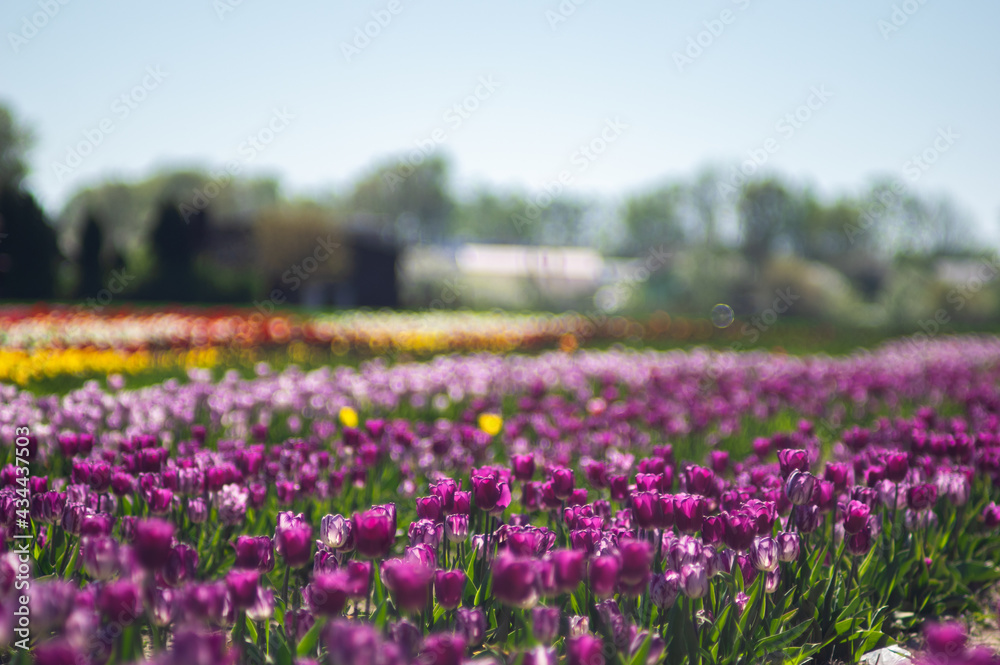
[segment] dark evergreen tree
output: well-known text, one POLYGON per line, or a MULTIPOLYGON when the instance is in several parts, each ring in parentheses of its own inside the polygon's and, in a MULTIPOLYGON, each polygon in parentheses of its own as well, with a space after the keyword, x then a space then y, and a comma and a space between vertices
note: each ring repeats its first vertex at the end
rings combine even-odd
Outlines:
POLYGON ((83 297, 92 296, 102 289, 104 272, 101 260, 101 256, 103 245, 103 233, 100 225, 93 215, 89 215, 83 229, 78 260, 79 274, 79 280, 77 290, 77 297, 83 297))
POLYGON ((60 255, 54 229, 49 223, 44 212, 31 194, 17 187, 8 186, 0 190, 0 298, 13 299, 49 299, 55 296, 56 271, 60 255))

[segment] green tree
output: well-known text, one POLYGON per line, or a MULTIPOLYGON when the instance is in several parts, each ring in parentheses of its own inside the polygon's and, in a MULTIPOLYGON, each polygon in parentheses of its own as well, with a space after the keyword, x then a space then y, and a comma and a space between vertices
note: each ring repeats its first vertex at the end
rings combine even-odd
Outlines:
POLYGON ((679 184, 671 184, 659 188, 651 192, 631 197, 624 203, 623 218, 628 236, 623 250, 631 254, 638 254, 652 246, 674 246, 683 245, 686 240, 681 213, 683 190, 679 184))
POLYGON ((747 260, 755 265, 763 265, 772 255, 781 240, 793 238, 803 219, 803 206, 799 198, 782 183, 774 178, 762 181, 750 183, 743 188, 738 206, 738 213, 740 228, 740 248, 747 260))
POLYGON ((26 159, 26 154, 33 142, 32 134, 25 127, 19 126, 10 110, 4 106, 0 104, 0 188, 19 187, 28 170, 26 159))
POLYGON ((449 191, 448 175, 449 167, 447 162, 442 156, 432 155, 415 167, 400 163, 382 165, 357 184, 349 201, 349 208, 355 212, 377 215, 396 228, 404 238, 412 242, 439 242, 449 235, 455 204, 449 191))

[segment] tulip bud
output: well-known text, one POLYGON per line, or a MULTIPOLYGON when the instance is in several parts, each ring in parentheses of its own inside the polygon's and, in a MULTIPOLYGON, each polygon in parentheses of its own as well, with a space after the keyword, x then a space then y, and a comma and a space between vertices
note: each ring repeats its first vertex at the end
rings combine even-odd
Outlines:
POLYGON ((389 590, 397 607, 404 611, 418 613, 424 610, 427 604, 431 584, 434 574, 433 569, 429 566, 421 563, 396 559, 390 559, 382 564, 382 578, 385 585, 389 590))
POLYGON ((335 550, 339 550, 347 547, 352 542, 352 522, 341 515, 328 514, 321 519, 320 528, 320 540, 329 548, 335 550))
POLYGON ((700 598, 706 595, 709 589, 709 582, 706 569, 701 564, 689 564, 682 567, 680 574, 680 580, 681 586, 685 595, 690 598, 700 598))
POLYGON ((150 570, 157 570, 162 568, 168 563, 174 531, 174 527, 171 523, 155 518, 151 518, 136 521, 134 527, 134 539, 133 543, 137 559, 142 566, 150 570))
POLYGON ((105 581, 111 579, 119 570, 120 553, 117 541, 109 537, 86 537, 83 541, 81 550, 83 567, 87 574, 97 580, 105 581))
POLYGON ((585 634, 580 636, 568 639, 566 643, 567 665, 605 665, 605 658, 603 654, 603 642, 599 639, 589 634, 585 634))
POLYGON ((936 501, 938 492, 936 486, 932 484, 920 484, 908 488, 906 496, 908 507, 912 510, 920 511, 931 507, 936 501))
POLYGON ((347 602, 350 583, 349 575, 341 570, 331 572, 322 572, 314 575, 313 582, 304 589, 304 597, 310 609, 314 614, 322 616, 337 616, 342 612, 347 602))
POLYGON ((466 642, 470 645, 477 645, 481 644, 486 632, 487 624, 486 617, 482 610, 478 608, 459 608, 456 614, 456 629, 458 633, 462 635, 466 642))
POLYGON ((800 550, 800 537, 798 533, 784 532, 778 535, 777 541, 779 552, 779 561, 784 562, 791 562, 798 559, 800 550))
POLYGON ((589 582, 593 593, 599 598, 608 598, 615 592, 621 567, 621 560, 616 556, 607 555, 594 558, 590 561, 589 582))
POLYGON ((188 499, 187 510, 187 514, 189 521, 193 524, 200 524, 208 520, 209 511, 208 507, 204 499, 200 497, 196 497, 188 499))
POLYGON ((804 505, 812 501, 815 483, 816 479, 812 474, 796 470, 791 472, 785 484, 785 493, 789 501, 794 505, 804 505))
POLYGON ((248 609, 256 603, 259 574, 256 570, 233 570, 226 574, 226 584, 229 594, 234 606, 240 609, 248 609))
POLYGON ((458 570, 439 570, 435 572, 434 585, 435 598, 440 606, 451 611, 456 608, 461 604, 462 596, 466 583, 467 577, 465 572, 458 570))
POLYGON ((774 593, 779 586, 780 580, 781 569, 777 567, 765 574, 765 584, 764 589, 766 593, 774 593))
POLYGON ((784 449, 778 451, 778 455, 780 470, 782 477, 788 478, 791 473, 796 470, 803 472, 807 472, 809 468, 808 454, 806 450, 798 449, 784 449))
POLYGON ((586 568, 586 564, 584 552, 577 550, 558 550, 551 553, 556 590, 560 593, 569 593, 575 590, 583 578, 586 568))
POLYGON ((558 636, 561 613, 559 609, 540 606, 532 609, 532 633, 537 640, 545 644, 552 644, 558 636))
POLYGON ((654 576, 650 583, 650 597, 654 604, 662 610, 671 608, 674 604, 680 592, 681 580, 680 574, 675 571, 671 570, 663 574, 654 576))
POLYGON ((857 533, 863 529, 867 523, 872 510, 869 506, 859 501, 852 500, 847 504, 844 514, 844 528, 846 533, 851 534, 857 533))
POLYGON ((749 550, 748 554, 752 564, 758 571, 765 572, 773 571, 778 566, 778 544, 773 538, 767 537, 762 537, 756 539, 753 545, 749 550))
POLYGON ((459 543, 468 539, 469 531, 469 516, 465 514, 452 514, 445 517, 445 534, 449 542, 455 543, 459 543))
POLYGON ((370 510, 353 515, 352 529, 358 554, 370 558, 383 558, 389 553, 395 540, 395 517, 387 510, 380 507, 374 507, 370 510))
POLYGON ((496 559, 492 566, 493 584, 493 594, 504 604, 524 609, 533 606, 537 600, 537 572, 535 560, 508 554, 503 554, 496 559))
POLYGON ((527 454, 525 455, 513 455, 511 459, 512 466, 515 478, 524 481, 529 480, 533 477, 535 470, 535 460, 533 455, 527 454))
POLYGON ((280 512, 278 516, 274 539, 275 548, 289 566, 295 568, 301 567, 307 564, 311 558, 312 530, 301 514, 294 515, 290 512, 280 512))

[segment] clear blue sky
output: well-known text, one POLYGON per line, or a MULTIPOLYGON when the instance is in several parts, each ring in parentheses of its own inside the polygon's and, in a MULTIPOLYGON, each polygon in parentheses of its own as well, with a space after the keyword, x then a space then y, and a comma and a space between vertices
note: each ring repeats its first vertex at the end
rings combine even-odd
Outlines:
POLYGON ((904 177, 904 162, 932 145, 939 128, 951 127, 959 137, 913 185, 917 190, 951 194, 991 242, 1000 240, 1000 194, 996 161, 1000 151, 1000 39, 1000 3, 995 1, 785 0, 584 0, 564 22, 550 25, 560 0, 391 0, 342 2, 241 0, 69 1, 31 38, 12 45, 10 34, 22 35, 23 20, 58 0, 4 0, 0 7, 0 96, 38 135, 30 183, 51 211, 57 211, 76 188, 112 175, 137 179, 163 166, 197 165, 215 167, 247 157, 240 144, 267 126, 276 107, 296 116, 246 167, 249 172, 279 176, 289 194, 344 187, 373 165, 441 129, 460 189, 480 183, 535 189, 569 169, 575 191, 615 196, 693 172, 707 163, 732 165, 773 137, 779 147, 765 165, 832 194, 857 191, 873 173, 904 177), (107 117, 114 130, 69 176, 58 177, 54 164, 107 117), (579 146, 599 136, 607 119, 617 117, 630 126, 584 172, 573 160, 579 146), (833 93, 791 137, 776 130, 776 123, 806 101, 814 85, 833 93), (674 56, 726 9, 729 22, 694 61, 679 72, 674 56), (445 112, 475 91, 479 77, 492 77, 500 86, 459 124, 445 112), (392 20, 349 62, 341 47, 380 10, 392 20), (128 114, 114 100, 142 83, 148 66, 167 74, 128 114), (918 10, 885 39, 878 21, 891 21, 894 5, 918 10))

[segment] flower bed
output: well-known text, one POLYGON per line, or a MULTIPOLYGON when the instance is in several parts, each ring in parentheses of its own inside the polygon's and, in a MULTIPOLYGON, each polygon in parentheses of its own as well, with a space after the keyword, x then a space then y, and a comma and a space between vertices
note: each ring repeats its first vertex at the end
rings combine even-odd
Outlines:
MULTIPOLYGON (((0 637, 15 658, 29 645, 39 662, 278 663, 459 663, 472 658, 533 665, 559 661, 574 665, 840 660, 848 662, 937 616, 978 609, 977 594, 999 580, 1000 339, 985 337, 946 339, 838 358, 748 354, 621 351, 439 357, 424 363, 369 362, 358 368, 274 371, 262 363, 249 381, 232 372, 215 382, 205 370, 138 390, 102 388, 94 382, 59 399, 0 385, 0 435, 7 466, 0 470, 0 510, 6 553, 0 561, 0 637)), ((962 645, 954 660, 991 658, 962 645)))

